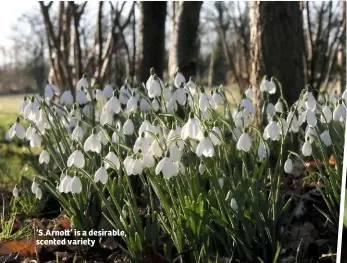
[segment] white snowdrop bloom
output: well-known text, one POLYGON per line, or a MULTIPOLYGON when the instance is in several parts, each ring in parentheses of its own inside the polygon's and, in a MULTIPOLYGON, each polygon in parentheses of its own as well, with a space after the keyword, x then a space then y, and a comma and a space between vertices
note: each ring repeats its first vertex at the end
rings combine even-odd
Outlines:
POLYGON ((347 90, 346 88, 342 94, 341 98, 346 101, 344 102, 347 102, 347 90))
POLYGON ((82 141, 84 136, 84 132, 82 127, 78 125, 77 125, 74 129, 71 135, 72 140, 78 141, 82 141))
POLYGON ((48 164, 50 160, 50 156, 48 152, 46 150, 42 150, 42 151, 39 157, 39 163, 41 164, 45 163, 48 164))
POLYGON ((263 143, 264 142, 260 142, 258 148, 258 155, 260 159, 264 159, 269 157, 270 153, 270 150, 268 145, 263 143))
POLYGON ((179 167, 168 157, 164 157, 157 165, 155 169, 155 173, 158 175, 161 171, 165 179, 168 179, 172 177, 172 176, 176 176, 179 172, 179 167))
POLYGON ((66 193, 70 192, 69 185, 72 178, 72 177, 68 176, 70 175, 65 175, 63 179, 60 182, 58 189, 60 193, 66 193))
POLYGON ((31 186, 31 191, 34 195, 36 193, 37 189, 39 186, 39 185, 35 180, 35 178, 31 186))
POLYGON ((204 112, 211 108, 211 106, 209 100, 209 99, 206 93, 202 90, 199 98, 199 109, 203 112, 204 112))
POLYGON ((54 95, 60 95, 60 92, 58 88, 51 84, 47 83, 45 86, 44 91, 44 98, 47 100, 52 100, 54 97, 54 95))
POLYGON ((320 137, 323 142, 325 145, 326 146, 328 147, 332 145, 332 140, 330 134, 328 130, 325 130, 324 132, 320 134, 320 137))
POLYGON ((197 86, 193 77, 190 77, 188 82, 186 83, 186 87, 188 87, 188 89, 192 96, 195 96, 197 93, 197 86))
POLYGON ((275 105, 275 108, 276 112, 281 113, 283 113, 284 112, 283 105, 282 101, 280 100, 279 99, 275 105))
POLYGON ((100 153, 102 145, 101 144, 100 140, 95 132, 95 128, 94 127, 93 132, 86 140, 84 144, 84 151, 86 152, 90 151, 98 153, 100 153))
POLYGON ((154 167, 155 163, 155 159, 154 159, 152 154, 148 153, 143 155, 142 163, 144 168, 146 168, 144 167, 150 168, 154 167))
POLYGON ((299 127, 306 121, 307 117, 307 110, 306 110, 302 112, 301 112, 298 117, 298 125, 299 127))
POLYGON ((241 130, 239 128, 235 128, 234 130, 233 128, 233 137, 235 141, 238 141, 242 134, 241 130))
POLYGON ((123 163, 125 170, 127 174, 127 175, 131 175, 132 173, 132 164, 134 161, 134 159, 130 156, 129 155, 124 159, 123 163))
POLYGON ((85 89, 82 89, 78 91, 76 97, 76 101, 79 105, 86 104, 88 101, 88 99, 85 91, 83 90, 85 89))
POLYGON ((224 185, 224 178, 219 178, 218 180, 218 184, 219 184, 222 189, 224 185))
POLYGON ((246 152, 248 152, 250 150, 252 143, 250 138, 248 134, 249 133, 243 132, 239 139, 238 138, 237 147, 238 150, 242 150, 246 152))
POLYGON ((108 112, 112 112, 116 114, 118 114, 121 110, 121 106, 120 102, 116 96, 116 94, 113 95, 107 102, 104 107, 104 110, 108 112))
POLYGON ((82 110, 83 113, 86 118, 91 119, 93 115, 93 112, 91 107, 90 104, 88 104, 84 106, 82 110))
POLYGON ((316 107, 316 100, 312 93, 313 92, 306 92, 306 96, 303 97, 306 97, 305 105, 307 109, 311 111, 315 111, 316 107))
POLYGON ((181 73, 179 68, 176 69, 176 74, 174 80, 174 84, 176 88, 182 87, 180 86, 182 85, 184 86, 186 82, 185 78, 182 73, 181 73))
POLYGON ((320 121, 323 123, 330 123, 333 117, 333 115, 330 107, 326 105, 325 105, 322 110, 322 113, 320 117, 320 121))
POLYGON ((38 187, 35 193, 35 197, 40 200, 42 197, 42 191, 40 187, 38 187))
POLYGON ((172 96, 175 101, 179 104, 181 105, 185 105, 186 104, 187 96, 187 95, 184 89, 182 88, 177 88, 174 92, 172 96))
POLYGON ((100 130, 97 135, 98 140, 100 141, 103 146, 104 144, 104 146, 108 144, 108 140, 107 140, 106 136, 102 130, 100 130))
POLYGON ((151 139, 153 138, 151 134, 149 133, 154 133, 153 126, 149 121, 150 120, 145 119, 142 123, 139 128, 138 133, 140 136, 143 132, 147 138, 151 138, 151 139))
POLYGON ((268 81, 267 79, 264 79, 261 84, 260 87, 260 91, 263 92, 268 92, 270 94, 275 94, 276 92, 276 85, 273 80, 268 81))
POLYGON ((18 198, 19 196, 19 189, 17 187, 17 185, 16 185, 13 190, 12 193, 14 197, 18 198))
POLYGON ((212 107, 216 109, 219 106, 224 104, 224 102, 223 98, 219 92, 217 91, 215 91, 212 95, 210 101, 210 102, 213 101, 214 103, 214 107, 212 107))
POLYGON ((35 132, 34 132, 31 137, 30 140, 30 146, 33 147, 41 147, 41 145, 42 139, 40 135, 35 132))
POLYGON ((201 161, 198 167, 199 174, 202 175, 204 174, 206 170, 206 167, 201 161))
POLYGON ((152 108, 151 104, 146 98, 142 98, 140 101, 140 110, 143 112, 149 112, 152 108))
POLYGON ((94 177, 94 181, 95 183, 100 182, 103 184, 106 184, 109 176, 108 175, 106 168, 103 166, 102 166, 95 172, 94 177))
POLYGON ((194 116, 194 113, 191 112, 189 116, 189 118, 186 124, 182 127, 181 136, 182 139, 185 140, 188 138, 199 140, 202 138, 203 138, 203 130, 200 124, 200 123, 199 119, 194 116))
POLYGON ((272 116, 276 113, 276 109, 274 105, 272 103, 268 103, 266 109, 266 114, 272 116))
POLYGON ((137 138, 135 142, 133 147, 133 151, 135 154, 139 152, 139 150, 140 150, 145 153, 147 153, 149 151, 151 144, 152 140, 149 139, 145 137, 145 133, 140 133, 141 136, 137 138))
POLYGON ((166 104, 166 112, 169 113, 175 113, 177 110, 177 103, 175 99, 174 98, 173 96, 172 99, 167 103, 166 104))
POLYGON ((287 132, 289 128, 289 125, 287 121, 285 120, 287 119, 281 118, 279 122, 278 123, 278 124, 280 128, 280 134, 284 136, 287 132))
POLYGON ((157 112, 159 110, 160 106, 158 101, 155 97, 152 101, 151 105, 154 112, 157 112))
POLYGON ((150 75, 150 76, 146 83, 146 87, 148 92, 148 96, 151 98, 153 98, 157 96, 160 96, 162 91, 162 87, 164 87, 164 84, 158 76, 154 74, 155 75, 150 75))
POLYGON ((131 169, 131 174, 134 175, 138 175, 142 174, 143 170, 144 166, 143 168, 143 163, 141 159, 134 159, 132 163, 131 164, 130 171, 131 169))
POLYGON ((249 87, 245 92, 246 97, 250 100, 254 99, 253 98, 253 92, 252 87, 249 87))
POLYGON ((172 99, 173 95, 171 89, 168 87, 164 87, 163 90, 163 97, 165 102, 168 102, 172 99))
POLYGON ((234 118, 235 126, 240 129, 246 128, 249 124, 249 120, 247 112, 242 111, 238 111, 240 112, 237 112, 234 118))
POLYGON ((127 105, 127 103, 131 96, 132 95, 131 92, 129 84, 125 83, 121 88, 119 94, 119 100, 121 104, 126 105, 127 105))
POLYGON ((185 167, 182 162, 176 162, 178 163, 174 163, 178 166, 179 173, 183 175, 185 175, 185 170, 186 172, 185 167))
POLYGON ((74 176, 70 181, 68 187, 67 187, 69 192, 71 192, 73 194, 78 194, 82 192, 82 184, 80 178, 78 176, 74 176))
POLYGON ((105 169, 107 169, 115 167, 118 171, 120 167, 120 163, 119 159, 115 153, 111 151, 109 151, 109 152, 104 158, 104 163, 105 169))
POLYGON ((345 122, 346 118, 346 109, 345 105, 344 105, 341 103, 339 103, 337 107, 335 109, 333 113, 333 120, 336 121, 345 122))
POLYGON ((100 123, 103 127, 104 126, 107 124, 112 126, 114 119, 113 113, 105 110, 101 113, 100 118, 100 123))
POLYGON ((214 126, 212 129, 212 130, 209 134, 210 137, 213 144, 213 145, 217 146, 222 144, 222 140, 221 139, 223 138, 222 133, 219 127, 214 126))
POLYGON ((163 155, 163 151, 158 141, 156 139, 151 143, 150 150, 150 151, 153 155, 157 157, 161 157, 163 155))
POLYGON ((103 91, 102 91, 105 98, 110 99, 112 96, 113 98, 113 92, 114 92, 113 88, 111 84, 107 84, 104 88, 103 91))
POLYGON ((25 95, 23 101, 21 101, 18 111, 18 113, 22 115, 23 113, 24 115, 24 111, 26 107, 29 103, 27 98, 25 95))
POLYGON ((81 79, 77 82, 76 89, 78 93, 81 89, 85 88, 83 89, 88 89, 89 87, 89 83, 85 75, 83 75, 81 79))
POLYGON ((312 152, 312 146, 310 142, 308 141, 310 140, 306 140, 302 147, 302 154, 307 157, 307 156, 311 156, 312 152))
POLYGON ((83 153, 79 150, 75 150, 69 157, 67 161, 67 167, 75 166, 79 168, 83 168, 85 165, 85 159, 83 153))
POLYGON ((16 123, 12 125, 9 131, 9 139, 11 139, 15 136, 19 139, 24 139, 26 134, 25 128, 20 124, 19 119, 18 117, 16 123))
POLYGON ((244 98, 244 100, 243 98, 240 104, 243 108, 244 106, 244 112, 247 114, 255 114, 256 110, 254 105, 253 104, 248 98, 244 98))
POLYGON ((127 103, 127 108, 126 108, 128 112, 133 112, 137 110, 138 105, 138 101, 135 96, 135 94, 133 94, 130 98, 127 103))
POLYGON ((175 143, 174 143, 170 145, 169 150, 169 155, 170 153, 169 158, 174 162, 179 162, 181 160, 183 153, 175 143))
POLYGON ((310 110, 307 110, 307 112, 306 119, 309 126, 314 127, 317 125, 317 120, 315 112, 310 110))
POLYGON ((266 140, 270 139, 274 141, 278 141, 280 138, 281 133, 281 129, 277 122, 272 120, 266 127, 264 130, 263 138, 266 140))
POLYGON ((74 102, 72 92, 69 90, 65 90, 67 91, 64 91, 60 98, 60 103, 61 105, 72 106, 74 102))
POLYGON ((284 169, 285 173, 291 174, 293 170, 293 164, 291 158, 288 157, 285 163, 284 164, 284 169))
POLYGON ((35 121, 36 117, 36 113, 38 112, 38 108, 36 104, 35 103, 34 101, 33 103, 34 98, 32 98, 31 102, 25 107, 24 112, 24 118, 27 120, 35 121))
POLYGON ((196 153, 198 157, 202 156, 202 155, 206 157, 212 157, 215 155, 214 146, 207 132, 205 132, 204 137, 199 143, 197 146, 196 150, 195 154, 196 153))
POLYGON ((235 198, 232 198, 230 202, 230 206, 232 210, 236 212, 237 210, 238 212, 238 205, 235 198))
POLYGON ((123 133, 126 135, 132 135, 134 132, 134 124, 132 120, 131 119, 127 119, 123 126, 123 133))
POLYGON ((305 131, 305 135, 307 139, 311 142, 315 141, 318 137, 318 136, 317 132, 315 128, 310 126, 307 126, 305 131))

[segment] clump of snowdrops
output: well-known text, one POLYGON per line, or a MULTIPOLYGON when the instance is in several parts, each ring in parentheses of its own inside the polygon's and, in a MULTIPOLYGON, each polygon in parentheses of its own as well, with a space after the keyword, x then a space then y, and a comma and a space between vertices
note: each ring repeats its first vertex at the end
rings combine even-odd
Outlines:
MULTIPOLYGON (((212 262, 224 257, 255 262, 275 262, 280 256, 283 232, 290 222, 291 215, 290 204, 291 198, 281 193, 281 176, 292 173, 294 158, 319 160, 325 164, 316 174, 326 187, 320 188, 329 209, 326 215, 332 223, 337 223, 340 191, 343 132, 346 118, 346 94, 329 96, 319 93, 318 99, 308 87, 302 90, 297 102, 289 108, 282 95, 280 84, 273 78, 269 80, 265 78, 259 86, 263 96, 261 117, 265 122, 264 127, 255 126, 256 109, 251 88, 246 90, 238 107, 232 110, 226 99, 226 92, 223 86, 209 90, 199 87, 192 76, 187 80, 178 68, 172 83, 166 85, 152 70, 146 83, 131 83, 126 81, 120 89, 108 84, 102 89, 92 85, 85 75, 78 81, 75 95, 68 89, 61 94, 58 88, 51 84, 46 84, 44 97, 25 97, 20 106, 17 120, 7 133, 8 140, 14 137, 30 141, 30 147, 39 147, 43 150, 34 165, 39 174, 35 177, 31 189, 38 199, 49 192, 56 197, 64 211, 72 220, 74 228, 86 230, 96 228, 101 218, 105 217, 112 227, 126 231, 127 236, 117 238, 118 245, 128 257, 135 261, 141 261, 148 250, 155 250, 156 254, 170 261, 175 259, 181 262, 212 262), (337 160, 335 167, 328 164, 331 152, 337 160), (298 153, 288 147, 298 141, 298 153), (26 120, 30 126, 25 130, 21 124, 26 120)), ((17 186, 13 191, 15 198, 22 198, 17 186)))

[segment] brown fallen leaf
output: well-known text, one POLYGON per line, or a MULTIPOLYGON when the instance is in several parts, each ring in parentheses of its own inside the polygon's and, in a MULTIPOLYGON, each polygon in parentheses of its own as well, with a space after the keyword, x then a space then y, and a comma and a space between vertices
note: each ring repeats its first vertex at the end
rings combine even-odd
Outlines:
POLYGON ((28 239, 20 240, 13 240, 5 241, 0 244, 0 255, 7 255, 15 253, 19 253, 22 256, 28 256, 32 255, 36 253, 36 247, 35 240, 32 238, 28 239))

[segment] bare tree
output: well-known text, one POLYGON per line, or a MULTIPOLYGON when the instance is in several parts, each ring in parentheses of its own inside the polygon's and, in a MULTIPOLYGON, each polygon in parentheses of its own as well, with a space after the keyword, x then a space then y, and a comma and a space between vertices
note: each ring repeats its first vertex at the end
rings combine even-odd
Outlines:
POLYGON ((172 2, 173 12, 173 18, 171 32, 171 40, 168 69, 170 78, 174 76, 177 67, 180 67, 181 71, 186 77, 195 76, 197 72, 197 66, 199 51, 198 28, 199 24, 200 12, 202 4, 200 1, 192 2, 183 1, 181 2, 172 2))

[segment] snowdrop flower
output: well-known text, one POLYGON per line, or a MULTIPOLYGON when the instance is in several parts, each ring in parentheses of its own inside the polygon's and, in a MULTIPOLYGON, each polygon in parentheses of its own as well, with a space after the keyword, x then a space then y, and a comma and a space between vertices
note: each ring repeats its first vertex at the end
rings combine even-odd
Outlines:
POLYGON ((306 92, 304 96, 305 99, 306 97, 305 105, 307 109, 311 111, 315 111, 316 107, 316 100, 312 93, 313 92, 306 92))
POLYGON ((345 89, 341 97, 344 101, 345 100, 346 103, 347 101, 347 90, 345 89))
POLYGON ((143 112, 149 112, 152 108, 151 104, 146 98, 142 98, 140 102, 140 110, 143 112))
POLYGON ((325 145, 326 146, 328 147, 332 145, 332 140, 328 130, 325 130, 324 132, 320 134, 320 137, 323 142, 325 145))
POLYGON ((50 160, 50 156, 48 152, 46 150, 42 150, 42 151, 39 157, 39 163, 41 164, 45 163, 48 164, 50 160))
POLYGON ((213 145, 217 146, 222 144, 221 138, 223 138, 221 130, 220 131, 219 127, 214 126, 212 129, 212 130, 209 135, 212 141, 213 145))
POLYGON ((134 159, 132 163, 131 164, 130 171, 131 169, 131 174, 134 175, 138 175, 142 174, 143 170, 143 164, 141 159, 134 159))
POLYGON ((54 95, 60 95, 60 93, 59 89, 55 86, 51 84, 47 83, 44 89, 44 96, 46 100, 52 100, 54 97, 54 95))
POLYGON ((124 124, 123 127, 123 133, 126 135, 132 135, 134 132, 134 124, 132 120, 128 118, 124 124))
POLYGON ((31 137, 30 140, 30 146, 33 147, 41 147, 41 142, 42 140, 40 135, 35 132, 34 132, 31 137))
POLYGON ((104 106, 104 110, 108 112, 112 112, 116 114, 118 114, 121 110, 121 106, 120 102, 117 97, 117 91, 115 91, 113 95, 104 106))
POLYGON ((210 104, 209 99, 203 88, 201 88, 201 93, 199 99, 199 109, 203 112, 208 111, 206 110, 210 109, 211 105, 210 104))
POLYGON ((172 98, 166 105, 166 112, 169 113, 175 113, 177 110, 177 104, 176 100, 172 97, 172 98))
POLYGON ((263 92, 268 92, 270 94, 275 94, 276 90, 276 86, 273 80, 269 81, 268 80, 264 78, 260 86, 260 91, 263 92))
POLYGON ((181 136, 182 139, 185 140, 188 138, 199 140, 202 138, 203 138, 203 130, 201 127, 199 119, 195 117, 193 112, 191 112, 189 116, 189 118, 186 124, 182 127, 181 136))
POLYGON ((288 157, 285 163, 284 164, 284 169, 285 173, 290 174, 292 173, 293 169, 293 164, 291 158, 288 157))
POLYGON ((202 156, 202 155, 206 157, 213 157, 215 154, 214 147, 212 142, 207 132, 205 132, 204 137, 199 143, 197 146, 196 153, 198 157, 202 156))
POLYGON ((110 83, 108 84, 104 87, 103 91, 102 91, 105 98, 110 99, 113 95, 114 90, 113 89, 112 85, 110 83))
POLYGON ((80 150, 75 150, 69 157, 67 163, 67 167, 75 166, 79 168, 83 168, 85 165, 85 160, 84 156, 80 150))
POLYGON ((198 169, 200 175, 203 175, 204 174, 206 170, 206 166, 201 162, 200 163, 198 169))
POLYGON ((192 77, 190 77, 188 83, 187 81, 186 85, 188 88, 188 89, 192 96, 195 96, 197 92, 197 86, 195 82, 195 79, 192 77))
POLYGON ((67 91, 64 91, 60 98, 60 103, 61 105, 72 106, 74 102, 72 92, 69 90, 65 90, 67 91))
POLYGON ((9 131, 9 139, 11 139, 15 136, 20 139, 24 139, 26 134, 26 132, 24 128, 20 123, 20 120, 18 116, 16 122, 16 123, 12 125, 9 131))
POLYGON ((265 140, 270 139, 274 141, 278 141, 280 139, 281 129, 277 122, 276 122, 272 120, 266 127, 264 131, 264 132, 263 136, 265 140))
POLYGON ((105 169, 108 169, 113 167, 113 166, 117 168, 115 169, 119 170, 120 166, 120 162, 119 159, 115 153, 111 151, 111 148, 109 152, 104 158, 104 163, 105 169))
POLYGON ((160 78, 155 74, 151 74, 149 78, 146 83, 146 87, 148 92, 148 96, 151 98, 153 98, 157 96, 160 96, 162 91, 162 87, 164 87, 164 85, 160 78))
POLYGON ((137 138, 133 147, 133 151, 135 154, 139 152, 139 150, 140 150, 145 153, 147 153, 149 151, 151 144, 151 140, 145 137, 145 133, 144 132, 140 134, 141 136, 137 138))
POLYGON ((90 151, 98 153, 100 153, 101 149, 101 143, 96 133, 95 135, 95 131, 96 132, 95 128, 94 128, 91 135, 87 138, 84 144, 84 151, 86 152, 90 151))
POLYGON ((32 185, 31 186, 31 190, 33 194, 35 194, 39 186, 39 185, 34 178, 32 185))
POLYGON ((72 140, 78 141, 82 141, 84 136, 84 132, 81 126, 79 126, 79 123, 74 129, 71 135, 72 140))
POLYGON ((307 126, 305 131, 305 135, 307 139, 311 142, 312 142, 318 138, 318 136, 317 132, 315 128, 310 126, 307 126))
POLYGON ((86 94, 83 88, 77 92, 76 98, 76 102, 80 105, 86 104, 88 101, 87 95, 86 94))
POLYGON ((114 120, 114 118, 113 113, 105 110, 101 113, 100 118, 100 123, 103 127, 104 126, 107 124, 112 125, 114 120))
POLYGON ((126 105, 128 101, 132 94, 131 95, 131 90, 127 80, 126 80, 125 84, 121 87, 119 96, 119 100, 121 104, 126 105))
POLYGON ((177 88, 174 92, 172 96, 172 97, 177 103, 181 105, 185 105, 186 104, 187 96, 187 95, 184 89, 180 87, 181 88, 177 88))
POLYGON ((276 109, 274 105, 272 103, 268 103, 266 109, 266 114, 270 116, 272 116, 276 113, 276 109))
POLYGON ((283 104, 280 98, 275 105, 275 108, 276 112, 281 113, 283 113, 284 109, 283 111, 283 104))
POLYGON ((157 112, 159 109, 160 108, 158 100, 155 98, 154 98, 151 104, 152 108, 154 112, 157 112))
POLYGON ((24 110, 24 118, 27 120, 35 121, 36 117, 36 113, 38 112, 38 107, 35 102, 35 98, 33 96, 30 103, 28 103, 24 110))
POLYGON ((238 138, 237 147, 238 150, 242 150, 246 152, 248 152, 250 150, 252 143, 250 138, 248 134, 249 133, 243 132, 239 139, 238 138))
POLYGON ((35 197, 40 200, 42 197, 42 191, 40 187, 37 187, 37 189, 35 193, 35 197))
POLYGON ((317 125, 317 120, 315 112, 310 110, 307 110, 307 112, 306 119, 309 126, 314 127, 317 125))
POLYGON ((266 145, 262 142, 261 142, 258 147, 258 155, 260 159, 264 159, 269 157, 270 151, 269 147, 266 143, 266 145))
POLYGON ((100 130, 97 135, 97 137, 101 143, 102 145, 106 145, 108 144, 108 140, 107 140, 106 136, 102 130, 100 130))
POLYGON ((151 144, 150 148, 150 152, 154 155, 152 156, 161 157, 163 155, 163 151, 158 141, 155 138, 151 144))
POLYGON ((253 104, 248 98, 244 98, 244 100, 243 98, 240 104, 243 108, 244 106, 244 111, 246 115, 251 114, 249 113, 254 114, 255 114, 256 110, 254 105, 253 104))
POLYGON ((136 97, 134 92, 133 92, 131 97, 130 98, 127 103, 127 110, 129 113, 132 112, 136 111, 138 106, 138 101, 136 97))
POLYGON ((211 99, 212 100, 209 100, 214 102, 214 107, 215 109, 219 106, 224 104, 224 102, 223 98, 219 92, 217 91, 216 91, 212 94, 211 99))
POLYGON ((87 79, 86 80, 86 75, 84 74, 81 79, 77 82, 76 88, 77 92, 78 92, 84 88, 87 89, 89 88, 89 83, 87 79))
POLYGON ((29 103, 26 96, 24 96, 24 98, 22 102, 20 103, 19 110, 18 109, 19 114, 24 114, 24 111, 26 107, 29 103))
POLYGON ((165 179, 168 179, 172 177, 172 176, 176 176, 179 172, 179 167, 167 156, 166 155, 157 165, 155 171, 155 172, 157 176, 161 171, 165 179))
POLYGON ((70 193, 71 192, 73 194, 78 194, 82 192, 82 184, 80 178, 76 176, 74 176, 70 181, 68 187, 67 187, 70 193))
POLYGON ((176 69, 176 74, 174 80, 174 84, 176 88, 179 88, 182 84, 182 82, 184 86, 186 82, 185 78, 182 73, 181 73, 179 68, 176 69))
POLYGON ((238 205, 235 198, 232 198, 230 204, 231 209, 236 212, 238 209, 238 205))
POLYGON ((345 105, 343 105, 341 101, 340 101, 338 105, 335 109, 333 113, 333 120, 336 121, 344 122, 346 119, 346 109, 345 105))
POLYGON ((253 98, 253 92, 252 87, 249 87, 245 92, 246 97, 250 100, 254 99, 253 98))
POLYGON ((70 182, 72 178, 72 177, 68 176, 70 175, 65 175, 61 181, 59 185, 58 189, 60 193, 68 193, 70 191, 69 186, 70 182))
POLYGON ((124 159, 123 163, 125 170, 127 174, 127 175, 131 175, 132 173, 132 164, 134 161, 134 159, 129 155, 124 159))
POLYGON ((144 168, 150 168, 154 167, 155 163, 155 160, 153 156, 149 151, 148 153, 143 155, 142 162, 143 169, 144 168))
POLYGON ((18 198, 19 196, 19 189, 17 187, 17 185, 16 185, 13 190, 12 193, 14 197, 18 198))
POLYGON ((108 179, 108 174, 106 168, 103 166, 102 166, 95 172, 94 177, 94 182, 96 183, 100 181, 102 184, 106 184, 108 179))
POLYGON ((224 185, 224 178, 219 178, 218 180, 218 184, 219 184, 222 189, 224 185))
POLYGON ((247 112, 243 111, 238 111, 234 117, 235 126, 240 129, 242 129, 246 128, 249 124, 249 118, 247 112))
POLYGON ((330 123, 333 117, 333 115, 330 107, 326 105, 325 105, 322 110, 322 113, 320 117, 320 121, 323 123, 330 123))
POLYGON ((312 147, 310 142, 308 141, 310 140, 306 140, 302 147, 302 154, 307 157, 307 156, 311 156, 312 152, 312 147))

